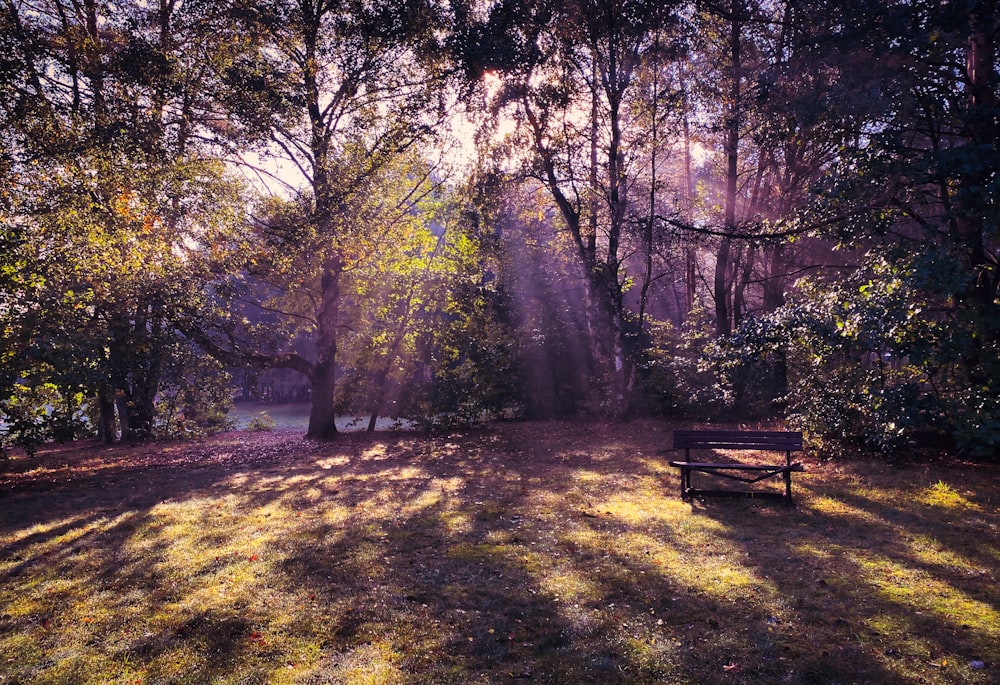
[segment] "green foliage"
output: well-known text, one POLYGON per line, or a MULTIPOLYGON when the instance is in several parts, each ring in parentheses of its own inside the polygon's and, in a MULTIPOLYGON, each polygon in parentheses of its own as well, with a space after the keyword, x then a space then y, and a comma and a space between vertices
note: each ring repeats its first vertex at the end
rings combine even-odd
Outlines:
MULTIPOLYGON (((269 238, 281 249, 258 271, 275 286, 265 306, 279 320, 262 324, 287 338, 277 349, 290 350, 295 334, 317 348, 323 335, 319 321, 322 312, 331 314, 326 330, 336 334, 337 385, 332 405, 338 414, 366 415, 371 426, 378 417, 404 418, 424 427, 477 423, 498 416, 520 415, 520 368, 506 294, 495 275, 498 248, 465 189, 448 187, 436 177, 436 170, 417 154, 400 154, 366 176, 363 190, 352 191, 350 210, 335 218, 323 229, 308 218, 309 208, 295 203, 272 203, 269 238), (335 288, 328 286, 334 277, 323 272, 330 260, 340 265, 335 288), (316 293, 323 291, 330 297, 318 312, 316 293)), ((295 358, 319 359, 317 352, 296 349, 295 358)))
POLYGON ((972 316, 945 293, 961 286, 960 272, 950 254, 934 251, 904 254, 874 251, 866 256, 861 267, 843 279, 803 281, 790 303, 768 316, 746 320, 732 336, 718 342, 716 360, 730 376, 780 354, 787 362, 788 393, 786 400, 789 421, 831 447, 837 444, 860 447, 888 456, 932 434, 954 442, 963 452, 981 458, 996 458, 1000 425, 1000 409, 996 400, 1000 370, 995 340, 983 316, 972 316))
POLYGON ((653 411, 670 415, 716 415, 732 404, 732 393, 725 380, 705 361, 704 352, 712 339, 714 323, 709 312, 703 308, 695 308, 681 327, 675 327, 668 322, 648 321, 649 341, 641 367, 642 381, 646 401, 653 411))
POLYGON ((245 430, 252 432, 270 432, 275 430, 277 426, 275 419, 266 413, 264 413, 253 417, 248 423, 245 430))
POLYGON ((8 396, 0 400, 0 455, 13 446, 20 447, 30 454, 43 444, 52 440, 70 440, 91 434, 82 410, 84 397, 82 393, 62 391, 53 383, 43 383, 32 385, 17 382, 8 396))
POLYGON ((993 382, 957 389, 952 397, 948 408, 953 411, 952 432, 957 447, 962 452, 979 458, 1000 461, 1000 383, 996 383, 997 376, 993 376, 993 382))
POLYGON ((191 436, 226 428, 229 377, 192 345, 304 375, 328 425, 309 432, 326 437, 335 432, 332 409, 412 418, 422 426, 472 424, 492 418, 619 409, 633 358, 647 405, 660 411, 710 417, 786 410, 791 421, 827 441, 894 455, 929 434, 946 437, 964 453, 993 459, 1000 448, 1000 184, 996 110, 996 12, 989 3, 877 2, 735 3, 732 13, 683 3, 495 3, 489 8, 428 3, 166 3, 153 13, 141 3, 92 2, 69 12, 51 0, 8 4, 0 22, 0 393, 6 446, 72 438, 90 429, 80 412, 86 406, 106 439, 191 436), (499 172, 477 189, 452 190, 422 147, 448 117, 445 54, 451 54, 493 108, 479 113, 497 125, 504 110, 519 124, 499 145, 534 183, 502 194, 499 172), (245 230, 247 198, 222 157, 268 139, 309 186, 263 202, 267 225, 245 230), (643 315, 679 316, 694 297, 720 237, 716 219, 738 207, 722 232, 736 230, 712 294, 740 323, 732 335, 715 341, 711 313, 697 308, 680 328, 651 320, 648 331, 632 331, 639 275, 643 315), (726 130, 738 135, 740 200, 722 196, 711 138, 726 130), (795 271, 819 264, 833 241, 865 255, 859 267, 816 276, 785 293, 795 271), (238 294, 266 311, 253 320, 232 303, 238 294), (808 238, 791 245, 752 239, 761 232, 808 238), (689 291, 678 298, 681 257, 689 291), (455 35, 445 29, 445 12, 455 13, 455 35))
POLYGON ((766 329, 766 319, 746 319, 731 336, 719 340, 714 333, 715 323, 710 311, 698 306, 689 315, 682 326, 675 327, 665 322, 649 322, 650 342, 641 368, 643 386, 648 407, 658 413, 707 418, 725 418, 773 415, 784 393, 784 359, 773 345, 779 332, 766 329))
POLYGON ((927 380, 921 346, 930 341, 921 335, 929 322, 919 316, 921 303, 911 285, 898 275, 872 273, 886 270, 885 262, 877 262, 870 268, 839 284, 818 283, 805 288, 801 297, 777 314, 789 340, 789 419, 792 424, 828 440, 862 446, 890 456, 919 430, 929 427, 930 395, 923 390, 927 380))
MULTIPOLYGON (((157 417, 156 396, 171 367, 186 363, 182 330, 206 326, 213 319, 207 291, 216 278, 214 268, 225 258, 226 241, 234 239, 236 187, 217 164, 181 160, 152 170, 136 170, 121 158, 108 159, 99 154, 52 172, 49 181, 56 202, 53 211, 30 217, 24 229, 32 238, 29 259, 39 275, 30 288, 19 288, 21 309, 10 311, 8 344, 20 351, 26 367, 21 373, 80 388, 90 397, 119 397, 120 431, 109 425, 101 435, 107 439, 120 432, 125 439, 147 439, 169 422, 157 417), (106 198, 104 203, 81 201, 70 191, 81 183, 88 195, 106 198), (192 217, 179 217, 174 214, 174 202, 182 202, 192 217)), ((110 402, 94 403, 105 415, 102 425, 113 421, 110 402)))
POLYGON ((0 216, 5 253, 0 264, 0 317, 3 327, 2 361, 17 361, 0 380, 0 396, 13 392, 13 383, 21 378, 34 387, 50 382, 88 396, 103 438, 147 439, 157 429, 156 401, 163 371, 182 362, 170 356, 182 347, 182 323, 189 329, 213 321, 209 292, 220 271, 233 268, 232 256, 243 246, 236 229, 242 220, 242 188, 219 159, 222 132, 211 93, 218 92, 216 79, 229 48, 234 31, 220 29, 217 13, 202 3, 178 3, 151 14, 128 3, 90 3, 78 12, 63 13, 50 1, 31 8, 11 5, 4 19, 11 58, 0 75, 13 94, 0 102, 4 132, 0 138, 0 216))
POLYGON ((453 292, 450 302, 433 330, 428 330, 421 341, 424 365, 430 381, 416 388, 410 411, 410 419, 423 428, 448 428, 458 426, 477 425, 489 420, 520 418, 524 411, 522 370, 518 349, 509 324, 509 310, 504 294, 496 289, 493 283, 465 283, 453 292))
POLYGON ((231 429, 234 423, 227 417, 232 404, 232 385, 230 376, 217 361, 207 356, 188 342, 180 341, 170 352, 159 383, 153 436, 157 438, 191 438, 231 429))
POLYGON ((481 213, 461 191, 455 190, 437 216, 444 230, 424 274, 426 300, 413 326, 412 351, 400 379, 402 387, 398 402, 399 414, 426 429, 478 424, 497 418, 514 418, 523 415, 523 368, 520 350, 513 333, 512 308, 508 291, 496 276, 498 247, 489 225, 484 225, 481 213))

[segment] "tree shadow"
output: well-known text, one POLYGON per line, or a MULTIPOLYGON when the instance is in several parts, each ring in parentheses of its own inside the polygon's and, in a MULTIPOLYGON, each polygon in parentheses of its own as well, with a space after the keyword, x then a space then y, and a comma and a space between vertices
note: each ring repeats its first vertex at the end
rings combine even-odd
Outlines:
MULTIPOLYGON (((437 436, 352 434, 327 445, 278 436, 256 445, 244 435, 178 448, 159 463, 112 461, 41 488, 38 483, 0 495, 1 579, 0 642, 19 661, 6 670, 13 681, 58 681, 61 673, 86 683, 96 667, 137 674, 142 682, 269 681, 279 673, 295 682, 410 682, 415 683, 916 682, 918 676, 896 664, 935 655, 888 654, 900 644, 878 621, 889 615, 947 654, 992 654, 982 631, 957 628, 939 615, 921 613, 872 582, 863 552, 875 547, 884 560, 951 583, 968 598, 995 608, 995 593, 982 578, 954 579, 936 562, 914 557, 904 538, 932 536, 931 516, 914 509, 898 514, 847 490, 804 485, 798 510, 731 500, 689 506, 678 501, 675 477, 657 455, 670 426, 642 421, 635 424, 508 424, 486 431, 437 436), (821 498, 836 495, 845 505, 839 515, 814 506, 821 498)), ((948 541, 973 564, 987 564, 991 554, 948 541)), ((962 536, 987 530, 962 523, 962 536)))
POLYGON ((724 535, 745 552, 744 563, 781 592, 781 625, 787 630, 814 632, 825 644, 839 643, 842 648, 799 659, 795 682, 862 682, 903 683, 926 682, 926 671, 940 669, 943 682, 989 682, 1000 677, 997 665, 1000 624, 983 614, 997 616, 998 594, 991 569, 996 569, 997 548, 983 535, 997 526, 996 517, 964 516, 951 527, 912 500, 900 506, 891 506, 836 483, 827 485, 814 480, 799 488, 798 509, 792 510, 724 500, 698 502, 691 507, 692 516, 706 517, 722 525, 724 535), (978 662, 978 671, 968 666, 978 662))

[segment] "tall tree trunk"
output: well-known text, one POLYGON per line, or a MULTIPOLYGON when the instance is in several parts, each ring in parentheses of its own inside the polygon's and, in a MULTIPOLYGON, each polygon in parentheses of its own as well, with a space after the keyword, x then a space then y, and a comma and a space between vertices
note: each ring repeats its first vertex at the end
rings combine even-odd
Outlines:
POLYGON ((302 2, 304 52, 303 71, 302 75, 310 127, 309 145, 312 156, 312 186, 314 197, 314 218, 321 234, 331 241, 327 248, 331 253, 325 260, 320 285, 320 305, 316 321, 316 360, 309 374, 311 389, 311 410, 306 437, 320 440, 333 439, 337 433, 334 404, 336 381, 336 364, 340 294, 340 279, 344 267, 339 250, 335 213, 338 206, 337 193, 333 186, 330 167, 331 142, 320 97, 320 64, 319 35, 322 25, 321 7, 310 2, 302 2))
MULTIPOLYGON (((742 44, 741 39, 743 10, 741 0, 731 0, 729 47, 731 60, 730 91, 726 104, 725 139, 726 172, 724 218, 725 231, 731 234, 736 226, 736 213, 738 178, 738 161, 741 119, 742 44)), ((730 289, 733 279, 729 277, 732 240, 726 235, 721 241, 717 254, 714 283, 717 334, 726 336, 732 332, 730 305, 730 289)))
MULTIPOLYGON (((582 213, 567 196, 558 178, 554 156, 546 143, 547 135, 530 102, 522 101, 527 122, 531 130, 533 143, 543 169, 545 186, 555 202, 573 240, 581 275, 586 288, 585 309, 585 319, 588 348, 588 379, 593 403, 598 402, 600 389, 594 381, 607 377, 607 365, 608 355, 605 350, 609 327, 602 293, 607 290, 603 287, 603 265, 596 260, 597 201, 592 197, 588 215, 589 230, 584 230, 582 213)), ((596 144, 591 145, 590 181, 596 184, 596 144)), ((596 129, 592 128, 591 135, 596 136, 596 129)))
MULTIPOLYGON (((651 120, 651 132, 652 146, 650 156, 650 183, 648 197, 647 217, 644 222, 642 236, 643 266, 637 322, 638 335, 642 346, 646 314, 653 274, 653 230, 655 225, 658 184, 657 166, 659 138, 658 78, 654 74, 651 120)), ((632 363, 629 371, 626 392, 630 398, 633 394, 637 378, 638 364, 632 363)))
MULTIPOLYGON (((609 216, 608 247, 606 258, 606 290, 610 308, 612 355, 611 381, 613 388, 613 401, 612 414, 617 418, 623 418, 629 411, 627 394, 630 362, 625 351, 624 306, 620 280, 620 244, 625 225, 628 202, 622 127, 622 98, 625 85, 631 78, 627 61, 619 60, 616 49, 609 49, 606 73, 601 77, 607 94, 609 111, 610 137, 608 153, 609 216)), ((590 191, 596 194, 598 188, 594 187, 590 191)))
MULTIPOLYGON (((598 264, 596 251, 600 209, 599 174, 599 93, 597 84, 600 77, 597 60, 591 59, 591 104, 590 127, 590 160, 588 184, 589 195, 588 232, 585 254, 582 264, 587 274, 588 292, 587 327, 594 374, 603 386, 609 375, 609 354, 607 348, 607 339, 612 334, 606 322, 607 308, 604 300, 605 282, 602 276, 602 267, 598 264)), ((592 391, 596 390, 599 398, 605 396, 605 388, 594 388, 591 382, 592 391)), ((591 46, 593 53, 597 49, 591 46)))
MULTIPOLYGON (((686 74, 682 65, 681 69, 682 109, 682 124, 684 147, 684 177, 683 198, 686 211, 691 211, 694 197, 694 180, 692 166, 692 142, 690 125, 689 102, 686 74)), ((697 261, 695 249, 689 247, 685 252, 685 305, 686 309, 683 313, 683 319, 687 317, 694 308, 696 300, 696 265, 697 261)))
POLYGON ((325 362, 316 364, 310 377, 311 404, 308 427, 306 437, 310 439, 321 440, 327 440, 335 438, 338 432, 336 426, 334 406, 335 388, 335 364, 330 360, 325 362))
MULTIPOLYGON (((970 14, 970 34, 966 58, 966 76, 969 86, 969 110, 966 138, 972 144, 997 146, 997 124, 994 75, 997 27, 993 3, 977 3, 970 14)), ((1000 268, 995 264, 989 264, 984 239, 984 220, 976 193, 969 193, 974 206, 962 208, 958 220, 956 241, 967 252, 970 267, 977 272, 972 289, 973 298, 987 307, 994 301, 1000 281, 1000 268)), ((976 177, 963 179, 965 186, 982 187, 990 185, 988 177, 995 171, 991 169, 986 172, 977 172, 976 177)))
POLYGON ((98 391, 97 395, 98 409, 98 423, 97 428, 99 441, 104 444, 111 444, 117 441, 117 427, 114 396, 114 390, 109 386, 105 384, 98 391))
POLYGON ((732 243, 731 238, 723 237, 717 250, 714 276, 713 289, 715 300, 716 330, 717 335, 722 336, 729 335, 732 331, 730 316, 730 290, 731 278, 729 278, 732 243))
POLYGON ((334 405, 336 378, 337 331, 340 299, 340 282, 343 266, 338 256, 327 259, 321 281, 321 304, 317 322, 316 362, 310 374, 311 392, 311 409, 307 437, 320 440, 331 439, 337 435, 334 405))

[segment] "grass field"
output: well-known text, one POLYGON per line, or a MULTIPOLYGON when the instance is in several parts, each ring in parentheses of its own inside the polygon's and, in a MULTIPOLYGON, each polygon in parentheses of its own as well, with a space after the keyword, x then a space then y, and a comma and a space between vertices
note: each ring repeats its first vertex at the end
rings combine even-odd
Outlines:
POLYGON ((306 443, 298 432, 230 433, 203 441, 143 447, 72 445, 44 449, 35 459, 17 458, 0 475, 0 683, 304 683, 1000 683, 1000 469, 952 462, 822 462, 809 453, 794 485, 797 509, 743 500, 679 501, 676 473, 666 465, 671 425, 660 422, 605 423, 505 423, 485 431, 430 437, 410 433, 346 434, 330 444, 306 443))
MULTIPOLYGON (((268 418, 272 420, 276 429, 299 431, 303 433, 307 430, 310 407, 309 403, 286 403, 282 404, 243 402, 233 405, 228 416, 238 430, 245 428, 255 419, 268 418)), ((338 430, 346 432, 365 430, 368 425, 368 417, 342 416, 336 419, 338 430)), ((377 430, 389 430, 406 427, 408 422, 380 416, 376 425, 377 430)))

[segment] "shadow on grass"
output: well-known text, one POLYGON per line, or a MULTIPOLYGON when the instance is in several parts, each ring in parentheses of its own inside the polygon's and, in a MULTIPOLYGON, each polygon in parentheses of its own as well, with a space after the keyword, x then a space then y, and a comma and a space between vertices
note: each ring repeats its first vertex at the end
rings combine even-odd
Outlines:
POLYGON ((853 482, 822 482, 823 474, 810 480, 795 512, 730 501, 704 501, 692 506, 692 515, 707 517, 723 526, 724 535, 744 552, 743 563, 780 595, 779 609, 767 628, 770 634, 791 644, 799 664, 795 682, 988 683, 1000 678, 1000 619, 996 573, 998 559, 996 506, 998 491, 995 468, 972 469, 988 479, 972 497, 982 499, 984 504, 942 510, 924 501, 935 479, 958 475, 942 468, 920 476, 911 472, 882 473, 883 487, 875 489, 853 482))
MULTIPOLYGON (((893 505, 842 479, 806 475, 797 511, 730 500, 690 506, 676 499, 676 477, 656 455, 667 441, 667 425, 642 422, 623 425, 547 424, 503 425, 490 432, 435 437, 355 434, 324 446, 289 436, 230 435, 202 444, 170 447, 154 461, 129 458, 124 447, 63 470, 56 459, 39 478, 13 483, 0 497, 0 652, 0 682, 261 683, 683 683, 986 682, 997 675, 995 562, 995 509, 996 483, 977 508, 957 509, 947 538, 932 507, 893 505), (986 662, 979 672, 967 666, 973 659, 986 662)), ((907 480, 890 488, 907 501, 907 480)))

